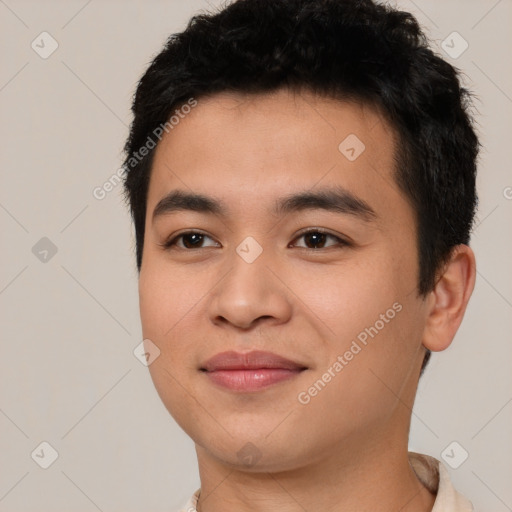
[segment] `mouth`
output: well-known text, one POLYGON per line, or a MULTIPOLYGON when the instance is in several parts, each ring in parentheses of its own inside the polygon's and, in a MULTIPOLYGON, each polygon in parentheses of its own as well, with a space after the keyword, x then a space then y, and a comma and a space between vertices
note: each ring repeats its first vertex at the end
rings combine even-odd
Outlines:
POLYGON ((309 367, 269 352, 257 351, 242 353, 229 351, 218 354, 207 361, 200 369, 211 382, 223 388, 238 392, 255 392, 276 384, 296 377, 309 367))

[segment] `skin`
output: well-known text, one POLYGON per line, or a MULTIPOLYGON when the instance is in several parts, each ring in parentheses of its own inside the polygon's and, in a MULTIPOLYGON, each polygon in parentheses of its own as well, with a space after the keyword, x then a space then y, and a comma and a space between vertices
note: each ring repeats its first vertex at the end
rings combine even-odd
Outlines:
POLYGON ((168 411, 195 443, 201 480, 200 512, 241 511, 430 511, 436 498, 419 482, 408 461, 407 447, 411 413, 425 349, 443 350, 449 346, 461 321, 475 281, 475 258, 469 246, 457 246, 449 262, 440 272, 436 288, 425 297, 417 295, 418 264, 414 210, 393 179, 395 138, 393 130, 375 109, 357 104, 282 90, 265 96, 222 93, 205 98, 162 139, 157 148, 149 186, 144 247, 139 286, 142 334, 160 348, 161 354, 149 367, 155 386, 168 411), (237 393, 214 386, 200 368, 213 355, 227 350, 246 351, 268 350, 309 367, 298 376, 254 393, 237 393), (355 215, 315 209, 278 216, 271 213, 275 200, 293 193, 340 185, 370 205, 377 215, 371 223, 355 215), (325 387, 305 405, 298 401, 299 392, 307 391, 349 348, 360 332, 373 325, 396 302, 403 307, 325 387), (206 195, 223 201, 230 212, 224 217, 202 212, 179 211, 152 218, 156 204, 168 193, 177 189, 206 195), (161 247, 167 239, 188 230, 199 230, 206 235, 198 247, 186 248, 183 237, 172 248, 161 247), (253 237, 264 250, 254 262, 248 264, 235 250, 247 236, 253 237), (365 143, 365 150, 352 162, 337 147, 351 133, 365 143), (331 234, 352 241, 349 247, 328 236, 316 245, 306 236, 298 236, 303 228, 323 228, 331 234), (246 465, 238 453, 245 446, 254 457, 252 465, 246 465))

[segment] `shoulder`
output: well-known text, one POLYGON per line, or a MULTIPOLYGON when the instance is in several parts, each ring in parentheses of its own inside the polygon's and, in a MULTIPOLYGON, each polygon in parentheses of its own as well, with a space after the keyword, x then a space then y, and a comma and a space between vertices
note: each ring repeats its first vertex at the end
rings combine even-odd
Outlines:
POLYGON ((432 512, 474 512, 474 508, 471 502, 464 496, 457 491, 452 484, 448 470, 441 461, 431 456, 426 455, 413 452, 409 452, 409 457, 410 463, 418 478, 429 491, 436 495, 436 498, 432 512))

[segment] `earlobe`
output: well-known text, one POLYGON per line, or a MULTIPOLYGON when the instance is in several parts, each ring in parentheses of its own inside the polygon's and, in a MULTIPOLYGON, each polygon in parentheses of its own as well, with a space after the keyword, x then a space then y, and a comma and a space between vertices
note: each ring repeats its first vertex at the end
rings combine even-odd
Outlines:
POLYGON ((428 299, 429 304, 423 340, 423 345, 432 351, 442 351, 449 347, 461 323, 470 297, 474 288, 476 272, 476 265, 473 251, 469 246, 461 244, 453 248, 449 261, 445 264, 443 271, 434 288, 430 293, 428 299))

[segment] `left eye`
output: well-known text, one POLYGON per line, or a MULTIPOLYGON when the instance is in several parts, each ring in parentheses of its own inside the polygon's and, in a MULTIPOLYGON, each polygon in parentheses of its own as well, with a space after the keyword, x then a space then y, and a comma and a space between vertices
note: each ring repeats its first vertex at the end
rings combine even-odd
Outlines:
POLYGON ((314 230, 310 230, 299 235, 295 240, 302 238, 306 241, 306 244, 313 245, 316 247, 302 246, 303 248, 312 249, 318 248, 317 245, 321 245, 325 244, 326 239, 330 238, 338 242, 334 245, 346 246, 350 245, 346 241, 332 234, 325 232, 321 230, 316 229, 314 230))

